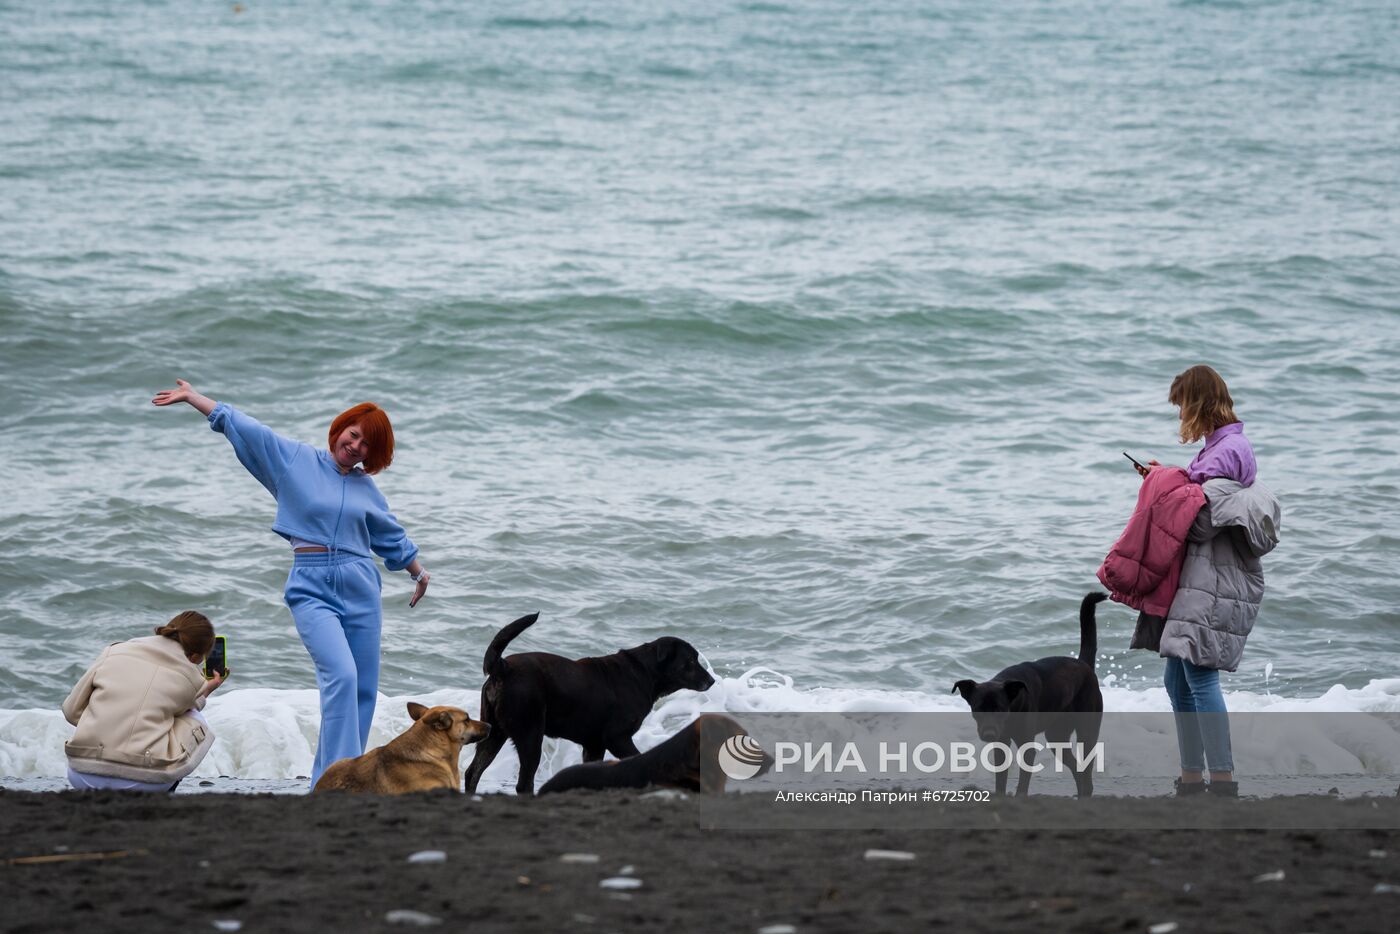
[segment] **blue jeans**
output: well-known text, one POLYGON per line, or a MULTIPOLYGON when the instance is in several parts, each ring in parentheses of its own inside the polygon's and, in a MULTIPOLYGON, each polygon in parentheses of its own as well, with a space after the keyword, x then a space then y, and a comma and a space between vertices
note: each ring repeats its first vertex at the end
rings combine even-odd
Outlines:
POLYGON ((320 698, 321 722, 311 780, 312 788, 328 766, 342 758, 357 757, 364 753, 376 703, 380 662, 381 582, 376 565, 367 558, 345 554, 297 553, 283 594, 302 640, 315 665, 320 698))
POLYGON ((1186 660, 1168 657, 1165 668, 1165 685, 1174 711, 1182 771, 1203 772, 1207 761, 1212 772, 1233 772, 1233 767, 1229 724, 1217 670, 1199 667, 1186 660))

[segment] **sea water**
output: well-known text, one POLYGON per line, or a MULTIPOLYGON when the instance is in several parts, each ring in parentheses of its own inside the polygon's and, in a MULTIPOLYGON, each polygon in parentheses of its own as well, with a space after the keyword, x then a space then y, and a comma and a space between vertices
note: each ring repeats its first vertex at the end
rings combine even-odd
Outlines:
MULTIPOLYGON (((1400 133, 1400 14, 1390 2, 919 3, 553 2, 56 3, 0 5, 0 542, 0 774, 35 780, 63 774, 61 700, 105 643, 140 635, 187 607, 207 612, 229 639, 233 676, 208 709, 220 742, 197 774, 294 785, 309 771, 317 723, 313 670, 280 598, 290 550, 270 529, 274 503, 191 409, 154 409, 148 399, 179 376, 291 436, 319 444, 337 411, 372 398, 394 417, 399 451, 378 482, 434 574, 428 597, 411 611, 406 576, 385 574, 382 695, 371 744, 406 727, 405 701, 454 702, 477 714, 482 652, 497 628, 527 611, 542 617, 513 647, 589 656, 673 634, 696 645, 720 682, 661 703, 637 739, 644 749, 702 710, 960 710, 952 682, 1078 647, 1077 605, 1133 506, 1139 480, 1119 452, 1184 464, 1166 391, 1174 373, 1201 361, 1223 372, 1284 514, 1280 547, 1265 559, 1267 595, 1239 671, 1222 678, 1230 708, 1385 711, 1400 709, 1400 133)), ((1166 710, 1159 658, 1126 649, 1134 613, 1100 605, 1098 667, 1110 710, 1166 710)), ((515 756, 505 752, 486 784, 510 785, 515 756)), ((552 743, 542 777, 578 755, 552 743)))

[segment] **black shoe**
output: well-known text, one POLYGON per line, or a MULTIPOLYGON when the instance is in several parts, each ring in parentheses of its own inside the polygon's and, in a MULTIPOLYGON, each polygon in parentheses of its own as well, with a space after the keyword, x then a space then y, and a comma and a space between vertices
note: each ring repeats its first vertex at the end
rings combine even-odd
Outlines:
POLYGON ((1236 799, 1239 797, 1238 782, 1234 781, 1221 781, 1211 781, 1208 786, 1208 792, 1212 797, 1229 798, 1236 799))
POLYGON ((1174 783, 1175 793, 1176 797, 1187 797, 1199 795, 1206 791, 1206 786, 1204 782, 1184 782, 1178 778, 1174 783))

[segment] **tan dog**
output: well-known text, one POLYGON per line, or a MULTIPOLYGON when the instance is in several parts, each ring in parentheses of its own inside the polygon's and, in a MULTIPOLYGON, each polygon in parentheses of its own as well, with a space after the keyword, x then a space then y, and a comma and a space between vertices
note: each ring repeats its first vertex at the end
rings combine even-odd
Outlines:
POLYGON ((455 790, 460 787, 459 759, 463 745, 479 741, 491 731, 489 725, 471 719, 463 709, 447 706, 428 708, 411 701, 407 706, 410 717, 415 721, 409 729, 383 746, 373 749, 358 757, 338 760, 323 773, 312 792, 339 791, 392 795, 428 791, 441 788, 455 790))

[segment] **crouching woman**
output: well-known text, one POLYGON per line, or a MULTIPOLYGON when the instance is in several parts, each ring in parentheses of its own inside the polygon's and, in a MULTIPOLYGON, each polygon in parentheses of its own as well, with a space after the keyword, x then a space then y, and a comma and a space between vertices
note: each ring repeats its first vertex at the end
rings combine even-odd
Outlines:
POLYGON ((74 788, 168 792, 197 767, 212 745, 214 736, 201 712, 210 693, 222 684, 222 675, 206 680, 200 667, 214 646, 214 627, 203 614, 187 610, 155 630, 155 635, 109 645, 80 680, 63 704, 64 717, 78 729, 66 746, 69 782, 74 788))

